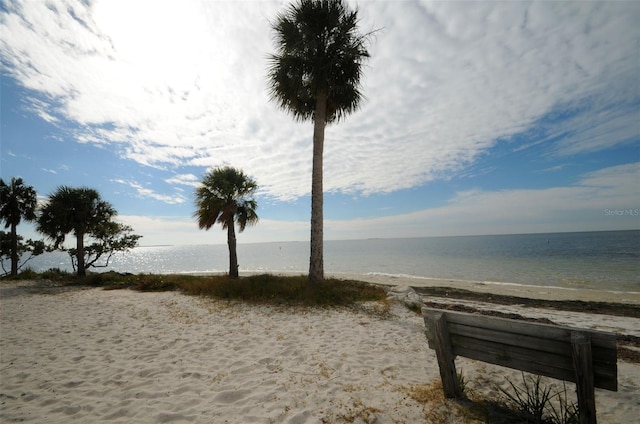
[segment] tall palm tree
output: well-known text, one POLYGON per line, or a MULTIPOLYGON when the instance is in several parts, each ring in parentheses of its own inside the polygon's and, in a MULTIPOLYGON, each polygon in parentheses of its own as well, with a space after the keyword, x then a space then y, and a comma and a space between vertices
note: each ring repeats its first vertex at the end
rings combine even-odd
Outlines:
POLYGON ((235 223, 237 221, 239 232, 243 232, 247 225, 254 225, 259 221, 256 212, 257 204, 253 197, 258 184, 252 179, 236 168, 226 166, 213 169, 205 175, 201 184, 196 190, 196 205, 197 209, 194 215, 198 222, 199 228, 208 230, 216 223, 220 223, 223 229, 227 229, 227 238, 229 253, 229 275, 233 278, 239 278, 236 244, 235 223))
POLYGON ((19 255, 18 250, 18 242, 17 227, 23 218, 26 221, 32 221, 36 219, 37 195, 33 187, 24 185, 22 178, 12 178, 10 184, 6 184, 4 180, 0 179, 0 218, 4 223, 6 228, 10 228, 10 236, 11 268, 10 275, 17 276, 19 255))
POLYGON ((58 248, 64 241, 67 234, 72 233, 76 238, 76 247, 75 254, 77 262, 77 276, 86 276, 84 238, 108 224, 116 214, 116 210, 107 202, 102 200, 99 194, 96 190, 87 187, 75 188, 61 185, 49 198, 41 209, 41 213, 37 223, 37 230, 54 241, 54 247, 58 248))
POLYGON ((271 56, 268 72, 271 98, 300 121, 314 120, 313 147, 311 226, 309 281, 312 285, 324 281, 323 257, 323 156, 324 132, 327 123, 338 121, 359 107, 362 97, 359 87, 363 63, 369 56, 366 46, 370 34, 359 35, 357 10, 351 11, 342 0, 301 0, 277 16, 273 24, 277 53, 271 56))

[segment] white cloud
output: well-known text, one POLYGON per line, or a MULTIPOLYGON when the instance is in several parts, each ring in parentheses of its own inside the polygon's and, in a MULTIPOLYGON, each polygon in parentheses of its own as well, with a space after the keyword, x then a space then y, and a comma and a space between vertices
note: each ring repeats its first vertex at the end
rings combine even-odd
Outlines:
MULTIPOLYGON (((404 2, 376 1, 359 4, 363 31, 381 27, 371 44, 372 58, 366 67, 362 88, 367 99, 362 109, 342 123, 328 127, 325 150, 325 190, 368 194, 395 191, 461 172, 489 148, 524 131, 532 136, 522 147, 539 143, 549 144, 549 151, 562 155, 601 150, 638 139, 637 45, 640 4, 633 2, 404 2)), ((273 51, 269 22, 284 5, 278 1, 242 2, 194 1, 174 2, 103 0, 90 3, 63 0, 53 3, 26 1, 7 4, 1 23, 0 53, 7 72, 39 96, 30 105, 43 119, 63 125, 66 118, 80 125, 71 129, 79 142, 111 144, 122 156, 148 166, 176 169, 184 165, 208 167, 227 163, 240 167, 256 178, 265 194, 281 200, 291 200, 310 192, 312 125, 296 123, 267 98, 266 56, 273 51)), ((173 197, 156 194, 157 188, 135 187, 142 196, 169 202, 173 197)), ((195 181, 177 176, 166 183, 188 185, 195 181)))
MULTIPOLYGON (((175 244, 226 244, 227 240, 226 230, 222 230, 220 226, 215 226, 208 230, 200 230, 195 219, 186 217, 154 217, 131 215, 120 215, 117 220, 133 227, 134 233, 144 235, 141 244, 146 245, 175 244)), ((286 241, 305 240, 309 233, 309 223, 296 221, 282 221, 261 219, 256 226, 247 227, 244 232, 236 234, 239 243, 247 243, 264 242, 277 240, 286 241)))
MULTIPOLYGON (((406 214, 374 218, 345 220, 325 220, 325 239, 362 239, 371 237, 394 238, 405 237, 495 234, 638 229, 640 223, 640 162, 632 164, 617 166, 586 174, 573 185, 543 189, 518 189, 489 192, 480 190, 459 192, 444 206, 406 214), (606 211, 627 211, 620 215, 606 211)), ((218 225, 207 231, 199 230, 193 218, 182 217, 166 218, 154 218, 128 215, 118 217, 134 228, 136 233, 144 235, 144 244, 226 244, 226 233, 218 225)), ((284 221, 261 219, 256 226, 248 228, 238 236, 239 243, 247 243, 271 241, 304 241, 309 239, 309 223, 305 221, 284 221)))
POLYGON ((169 184, 182 185, 197 187, 200 179, 196 176, 192 174, 177 174, 172 177, 164 180, 169 184))
POLYGON ((187 199, 183 195, 179 193, 175 193, 171 195, 158 193, 151 189, 145 187, 139 183, 134 181, 128 181, 120 179, 115 179, 112 181, 121 184, 126 185, 136 190, 137 196, 144 198, 148 198, 160 201, 167 204, 180 204, 185 203, 187 199))

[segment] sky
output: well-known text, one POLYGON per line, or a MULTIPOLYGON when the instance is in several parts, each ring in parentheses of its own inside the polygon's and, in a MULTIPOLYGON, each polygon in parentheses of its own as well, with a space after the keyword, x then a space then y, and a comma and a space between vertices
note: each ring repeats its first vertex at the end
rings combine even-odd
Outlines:
MULTIPOLYGON (((361 33, 372 33, 361 88, 365 98, 359 111, 326 128, 324 161, 325 239, 350 239, 640 229, 640 25, 640 2, 362 1, 348 3, 359 11, 361 33)), ((0 176, 6 181, 17 176, 36 189, 41 202, 60 185, 95 188, 119 212, 118 220, 132 226, 143 244, 225 244, 227 234, 219 227, 199 231, 194 217, 194 188, 210 168, 225 165, 236 166, 256 180, 259 223, 238 235, 238 243, 309 240, 313 122, 297 122, 269 98, 268 57, 276 51, 271 23, 290 1, 33 0, 0 2, 1 115, 0 120, 0 176)), ((21 224, 18 233, 39 238, 30 224, 21 224)))

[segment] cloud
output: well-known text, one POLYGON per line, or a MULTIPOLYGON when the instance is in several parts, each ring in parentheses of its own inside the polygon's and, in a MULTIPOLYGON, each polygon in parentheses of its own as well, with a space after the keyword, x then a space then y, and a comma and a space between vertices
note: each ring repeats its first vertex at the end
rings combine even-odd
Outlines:
MULTIPOLYGON (((134 215, 120 215, 117 220, 133 227, 135 233, 143 235, 142 244, 147 245, 174 244, 227 244, 227 232, 217 225, 207 231, 199 229, 195 219, 186 217, 153 217, 134 215)), ((309 222, 283 221, 261 219, 257 226, 247 227, 244 232, 236 234, 239 243, 252 243, 278 240, 283 241, 305 240, 309 233, 309 222)))
MULTIPOLYGON (((401 215, 345 220, 325 220, 324 230, 326 239, 361 239, 373 237, 391 238, 434 236, 470 235, 607 230, 640 229, 640 162, 617 166, 585 174, 574 185, 541 189, 517 189, 497 191, 468 190, 456 193, 444 206, 401 215), (622 215, 610 211, 623 211, 622 215)), ((147 217, 129 215, 118 217, 134 228, 136 233, 144 234, 144 244, 226 244, 226 233, 216 226, 208 231, 198 230, 195 220, 183 217, 147 217)), ((256 226, 248 228, 238 236, 240 243, 249 243, 271 241, 306 241, 309 237, 309 223, 305 221, 282 221, 262 218, 256 226)))
POLYGON ((177 174, 172 177, 164 180, 168 183, 176 185, 185 185, 189 186, 198 187, 200 179, 196 176, 192 174, 177 174))
POLYGON ((138 196, 144 198, 149 198, 160 201, 167 204, 180 204, 185 203, 187 199, 182 195, 178 193, 175 193, 171 195, 167 194, 162 194, 158 193, 151 189, 146 188, 139 183, 134 181, 128 181, 120 179, 115 179, 111 181, 121 184, 126 185, 130 187, 135 189, 138 196))
POLYGON ((459 192, 443 207, 433 208, 402 215, 349 221, 335 221, 325 222, 325 233, 327 237, 360 238, 363 233, 373 237, 401 237, 458 235, 506 234, 510 233, 612 230, 635 229, 640 228, 640 161, 632 164, 617 166, 586 174, 574 185, 541 189, 518 189, 495 191, 472 190, 459 192), (621 216, 607 215, 606 210, 639 211, 621 216))
MULTIPOLYGON (((372 39, 362 90, 367 98, 361 110, 342 123, 327 127, 325 146, 325 191, 361 194, 387 193, 465 172, 474 161, 499 143, 512 143, 514 150, 544 143, 552 154, 563 156, 603 150, 638 140, 637 42, 640 6, 633 2, 399 2, 379 1, 360 4, 363 31, 381 27, 372 39)), ((89 3, 71 0, 55 2, 12 2, 2 11, 0 51, 5 71, 33 94, 26 101, 42 118, 68 130, 78 142, 107 144, 124 158, 152 167, 175 170, 184 176, 183 167, 239 166, 256 178, 264 194, 280 200, 292 200, 310 193, 312 124, 295 122, 267 98, 266 56, 273 51, 269 22, 283 6, 279 1, 241 2, 172 2, 103 0, 89 3)), ((153 189, 138 187, 140 195, 168 202, 153 189)), ((194 183, 178 176, 170 184, 194 183)))

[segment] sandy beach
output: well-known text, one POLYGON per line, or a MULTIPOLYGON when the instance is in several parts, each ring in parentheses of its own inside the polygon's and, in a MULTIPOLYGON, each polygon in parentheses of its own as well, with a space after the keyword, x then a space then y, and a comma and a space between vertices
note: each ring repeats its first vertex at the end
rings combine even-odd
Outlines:
POLYGON ((408 285, 414 287, 446 287, 474 291, 480 293, 491 293, 524 298, 564 301, 569 300, 577 300, 591 302, 602 302, 621 303, 640 306, 640 292, 605 291, 535 285, 530 285, 476 281, 466 281, 446 279, 390 276, 383 274, 351 274, 344 273, 332 275, 337 278, 358 280, 387 286, 408 285))
MULTIPOLYGON (((317 309, 255 306, 188 296, 175 292, 147 293, 125 290, 34 288, 34 281, 0 283, 0 422, 64 423, 68 422, 153 423, 391 423, 466 422, 454 402, 418 401, 416 391, 435 387, 440 378, 434 352, 427 347, 422 318, 396 302, 387 313, 378 303, 351 309, 317 309)), ((618 361, 618 392, 596 389, 598 423, 631 423, 640 415, 640 364, 618 361)), ((478 309, 493 308, 532 316, 543 315, 559 324, 600 329, 640 337, 640 318, 542 310, 468 302, 478 309)), ((498 396, 495 385, 506 387, 505 377, 519 382, 521 373, 458 357, 458 369, 463 371, 469 390, 488 396, 498 396)), ((625 294, 624 302, 636 304, 639 294, 625 294)), ((431 298, 430 301, 452 302, 456 300, 431 298)), ((574 385, 567 384, 570 393, 574 385)))

